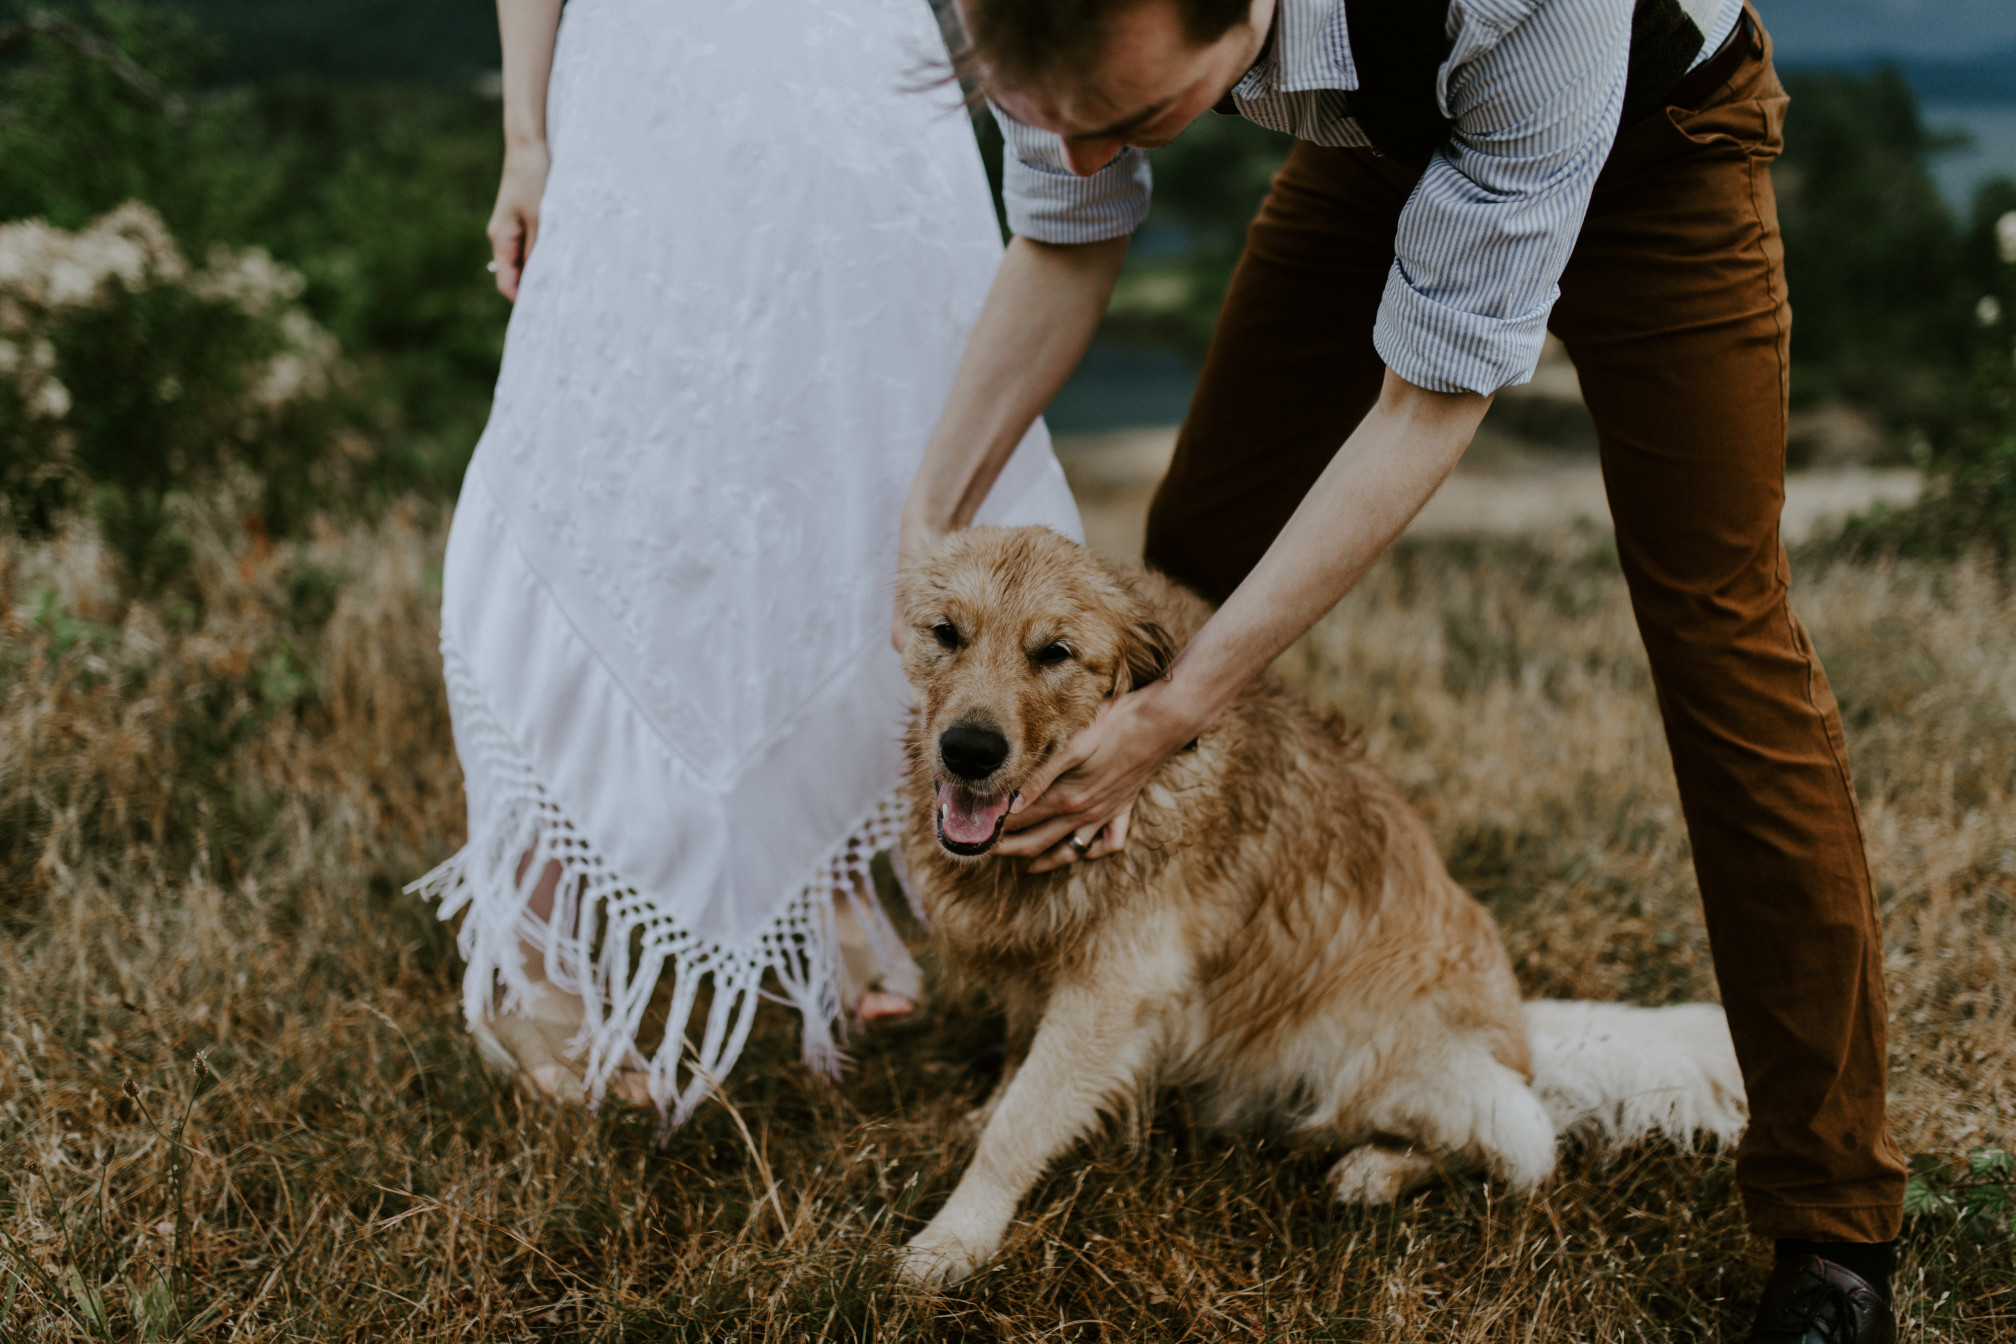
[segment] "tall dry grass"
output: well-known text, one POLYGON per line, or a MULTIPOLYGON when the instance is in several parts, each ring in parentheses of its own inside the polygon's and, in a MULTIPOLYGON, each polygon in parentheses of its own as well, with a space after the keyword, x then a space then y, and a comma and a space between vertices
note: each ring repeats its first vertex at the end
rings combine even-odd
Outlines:
MULTIPOLYGON (((971 1148, 956 1119, 988 1086, 994 1023, 958 986, 942 985, 921 1021, 855 1042, 856 1065, 837 1088, 806 1075, 781 1012, 761 1026, 728 1095, 658 1147, 653 1116, 576 1114, 522 1102, 480 1070, 457 1021, 453 938, 398 887, 458 843, 459 799, 433 644, 441 518, 419 509, 277 549, 213 516, 188 588, 171 602, 121 611, 89 536, 0 553, 0 1328, 5 1339, 845 1339, 1714 1340, 1733 1330, 1764 1263, 1744 1234, 1726 1156, 1646 1148, 1605 1167, 1576 1156, 1543 1196, 1513 1203, 1482 1183, 1431 1191, 1387 1212, 1335 1210, 1321 1194, 1322 1154, 1193 1129, 1181 1100, 1061 1164, 1029 1200, 998 1266, 948 1296, 920 1298, 892 1287, 886 1253, 938 1205, 971 1148)), ((1620 580, 1600 545, 1570 537, 1547 545, 1404 549, 1285 660, 1314 697, 1343 709, 1430 818, 1455 871, 1496 910, 1532 991, 1660 1002, 1713 992, 1677 806, 1620 580)), ((1956 1165, 1968 1151, 2016 1140, 2016 606, 1987 571, 1839 567, 1806 575, 1800 601, 1846 706, 1890 934, 1897 1129, 1907 1149, 1930 1159, 1900 1283, 1908 1338, 2016 1340, 2016 1249, 2005 1219, 1954 1216, 1972 1189, 1956 1165)))

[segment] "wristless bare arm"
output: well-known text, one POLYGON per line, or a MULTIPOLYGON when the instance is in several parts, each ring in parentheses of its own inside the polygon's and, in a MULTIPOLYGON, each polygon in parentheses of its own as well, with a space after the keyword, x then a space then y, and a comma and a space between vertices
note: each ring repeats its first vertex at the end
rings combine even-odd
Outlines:
POLYGON ((1052 245, 1017 237, 1010 243, 962 357, 948 402, 933 434, 903 510, 900 556, 906 561, 938 534, 968 525, 1019 442, 1082 357, 1102 317, 1128 246, 1125 237, 1090 244, 1052 245))
POLYGON ((550 161, 546 141, 547 97, 562 0, 497 0, 502 55, 503 123, 506 152, 497 200, 485 231, 491 241, 498 291, 515 302, 523 269, 537 238, 540 206, 550 161))
POLYGON ((1489 405, 1490 397, 1425 391, 1388 372, 1380 400, 1339 450, 1259 563, 1176 659, 1166 679, 1113 701, 1093 726, 1077 736, 1027 784, 999 851, 1037 860, 1039 870, 1076 860, 1064 840, 1105 827, 1089 851, 1093 857, 1122 847, 1133 799, 1162 760, 1211 724, 1248 682, 1355 586, 1452 470, 1489 405))

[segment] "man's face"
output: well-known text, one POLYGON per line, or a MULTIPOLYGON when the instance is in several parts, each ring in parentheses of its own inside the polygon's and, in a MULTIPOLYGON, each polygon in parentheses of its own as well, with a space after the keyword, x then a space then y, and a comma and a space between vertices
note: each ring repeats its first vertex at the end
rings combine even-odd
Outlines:
POLYGON ((1171 142, 1189 123, 1219 100, 1258 58, 1273 17, 1275 0, 1253 0, 1247 20, 1206 45, 1195 45, 1188 39, 1173 0, 1140 0, 1111 19, 1101 52, 1087 78, 986 91, 1015 120, 1063 136, 1070 170, 1082 176, 1093 174, 1127 147, 1158 148, 1171 142))

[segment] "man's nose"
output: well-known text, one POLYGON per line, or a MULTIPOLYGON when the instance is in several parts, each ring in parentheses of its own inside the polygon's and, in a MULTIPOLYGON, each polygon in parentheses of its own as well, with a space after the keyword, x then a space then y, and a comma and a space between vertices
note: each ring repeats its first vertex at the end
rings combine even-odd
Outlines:
POLYGON ((1111 162, 1124 149, 1124 142, 1116 137, 1094 140, 1065 140, 1067 164, 1073 173, 1079 176, 1090 176, 1111 162))

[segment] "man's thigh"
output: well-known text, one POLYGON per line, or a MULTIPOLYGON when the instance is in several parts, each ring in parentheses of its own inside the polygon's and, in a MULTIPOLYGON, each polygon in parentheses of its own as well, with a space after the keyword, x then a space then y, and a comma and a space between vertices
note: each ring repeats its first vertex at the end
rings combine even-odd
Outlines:
POLYGON ((1172 463, 1150 509, 1146 547, 1147 561, 1219 602, 1257 562, 1332 456, 1377 397, 1384 369, 1372 343, 1373 326, 1392 261, 1396 221, 1417 175, 1366 151, 1328 149, 1301 143, 1290 153, 1249 231, 1244 252, 1229 289, 1172 463))
POLYGON ((1778 530, 1783 488, 1790 315, 1769 164, 1777 149, 1783 95, 1766 65, 1740 97, 1673 123, 1661 114, 1625 133, 1599 186, 1566 273, 1551 325, 1568 346, 1597 426, 1620 552, 1656 669, 1716 628, 1715 642, 1743 638, 1747 626, 1782 654, 1786 576, 1778 530))

